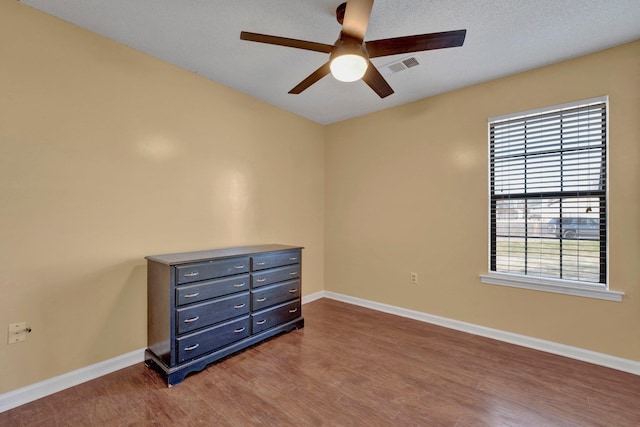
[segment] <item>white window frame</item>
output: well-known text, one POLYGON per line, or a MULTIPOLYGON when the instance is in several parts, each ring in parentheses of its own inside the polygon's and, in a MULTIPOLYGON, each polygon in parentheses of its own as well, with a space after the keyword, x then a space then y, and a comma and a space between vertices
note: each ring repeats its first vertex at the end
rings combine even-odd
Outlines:
MULTIPOLYGON (((595 283, 572 280, 551 278, 491 271, 491 182, 489 176, 488 185, 488 208, 489 212, 488 221, 488 274, 480 275, 481 283, 505 286, 534 290, 615 301, 622 301, 624 292, 610 290, 608 285, 609 275, 609 246, 608 237, 606 243, 606 283, 595 283)), ((488 130, 487 134, 488 142, 488 153, 491 146, 490 128, 492 123, 499 121, 537 115, 549 112, 572 108, 589 104, 604 103, 606 110, 606 136, 605 147, 607 183, 605 190, 606 197, 606 227, 608 236, 609 220, 608 216, 609 208, 609 157, 608 153, 609 139, 609 107, 608 96, 604 96, 558 105, 489 118, 487 122, 488 130)), ((491 158, 488 157, 488 171, 491 171, 491 158)))

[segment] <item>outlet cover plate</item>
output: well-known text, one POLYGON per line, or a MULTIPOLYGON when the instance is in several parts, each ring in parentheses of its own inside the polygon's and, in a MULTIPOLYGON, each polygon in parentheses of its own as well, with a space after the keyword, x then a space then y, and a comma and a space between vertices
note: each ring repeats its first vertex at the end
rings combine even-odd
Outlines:
POLYGON ((8 344, 13 344, 27 340, 26 339, 26 322, 19 322, 15 323, 9 324, 8 329, 8 344))

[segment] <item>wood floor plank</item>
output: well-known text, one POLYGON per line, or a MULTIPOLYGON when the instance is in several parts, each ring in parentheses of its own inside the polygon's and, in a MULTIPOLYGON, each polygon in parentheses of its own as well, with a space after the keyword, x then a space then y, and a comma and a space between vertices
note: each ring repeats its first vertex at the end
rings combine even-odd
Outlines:
POLYGON ((640 426, 640 377, 634 375, 424 323, 322 298, 304 306, 305 328, 273 338, 209 366, 205 371, 189 376, 180 384, 169 389, 155 372, 139 364, 0 414, 0 425, 5 426, 206 426, 450 426, 640 426))

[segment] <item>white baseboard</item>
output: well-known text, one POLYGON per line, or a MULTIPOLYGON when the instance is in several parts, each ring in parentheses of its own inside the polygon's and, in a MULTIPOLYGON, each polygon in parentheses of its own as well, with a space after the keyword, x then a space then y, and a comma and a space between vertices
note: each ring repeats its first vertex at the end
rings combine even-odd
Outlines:
POLYGON ((557 343, 481 326, 456 320, 398 307, 332 292, 324 291, 324 297, 331 299, 376 310, 440 326, 530 348, 622 371, 640 376, 640 362, 557 343))
MULTIPOLYGON (((494 339, 611 368, 640 376, 640 362, 561 344, 464 322, 354 297, 327 291, 319 291, 302 298, 302 303, 306 304, 325 297, 331 299, 444 327, 494 339)), ((144 361, 144 349, 141 349, 40 382, 11 391, 0 395, 0 413, 85 382, 144 361)))
POLYGON ((302 304, 306 304, 322 298, 325 297, 325 291, 321 291, 308 295, 302 297, 302 304))
POLYGON ((0 394, 0 413, 63 390, 97 378, 102 376, 144 361, 144 349, 140 349, 74 371, 33 384, 2 394, 0 394))

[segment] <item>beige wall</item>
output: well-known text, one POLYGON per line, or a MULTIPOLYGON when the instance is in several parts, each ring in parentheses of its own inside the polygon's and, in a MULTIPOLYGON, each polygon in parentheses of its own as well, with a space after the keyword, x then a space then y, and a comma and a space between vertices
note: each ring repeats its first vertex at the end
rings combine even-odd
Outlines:
POLYGON ((640 41, 595 54, 426 99, 407 105, 332 125, 327 128, 325 205, 326 250, 325 289, 336 292, 640 361, 640 101, 640 41), (487 118, 494 116, 595 97, 603 95, 610 96, 610 288, 626 292, 625 300, 621 303, 481 284, 478 275, 487 272, 488 243, 487 118), (409 284, 411 271, 419 273, 419 285, 409 284))
POLYGON ((0 5, 0 341, 0 393, 24 386, 135 350, 146 347, 146 270, 144 255, 251 244, 276 243, 304 245, 304 294, 323 290, 324 127, 308 121, 46 15, 17 2, 1 0, 0 5), (33 329, 26 342, 8 346, 6 340, 7 323, 27 320, 33 329))

